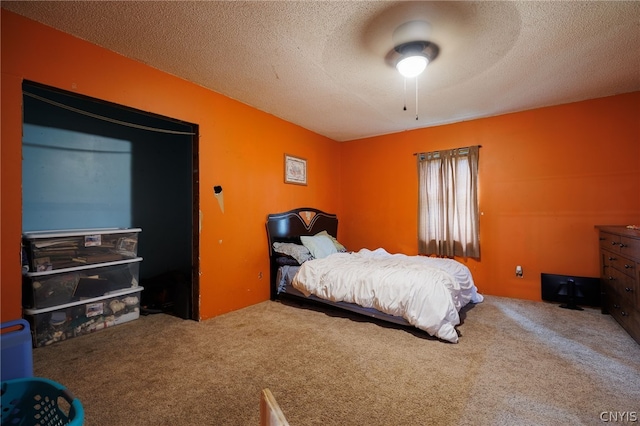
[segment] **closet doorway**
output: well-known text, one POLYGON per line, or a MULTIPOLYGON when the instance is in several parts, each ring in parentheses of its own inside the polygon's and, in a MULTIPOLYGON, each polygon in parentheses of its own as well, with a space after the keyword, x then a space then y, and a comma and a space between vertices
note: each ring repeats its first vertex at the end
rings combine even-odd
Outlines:
POLYGON ((25 80, 23 84, 23 140, 22 144, 23 232, 57 229, 117 228, 140 228, 138 254, 143 260, 140 265, 140 283, 142 287, 141 314, 166 313, 186 319, 199 319, 199 272, 198 125, 91 98, 25 80))

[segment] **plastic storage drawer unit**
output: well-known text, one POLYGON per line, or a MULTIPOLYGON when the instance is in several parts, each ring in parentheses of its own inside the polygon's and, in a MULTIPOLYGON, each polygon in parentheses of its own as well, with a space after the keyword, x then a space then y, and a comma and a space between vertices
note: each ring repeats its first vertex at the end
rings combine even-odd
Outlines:
POLYGON ((27 272, 40 272, 75 267, 83 265, 115 261, 137 257, 138 235, 142 230, 138 228, 98 228, 91 229, 27 232, 23 234, 23 242, 25 257, 23 265, 27 272))
POLYGON ((42 309, 24 309, 24 317, 31 325, 34 347, 39 347, 93 332, 112 326, 128 322, 139 318, 140 310, 140 294, 144 287, 137 287, 120 291, 109 295, 42 309))
POLYGON ((50 271, 27 273, 23 275, 23 308, 47 308, 53 306, 105 295, 115 291, 138 286, 139 282, 139 269, 142 258, 136 258, 94 265, 89 265, 50 271))

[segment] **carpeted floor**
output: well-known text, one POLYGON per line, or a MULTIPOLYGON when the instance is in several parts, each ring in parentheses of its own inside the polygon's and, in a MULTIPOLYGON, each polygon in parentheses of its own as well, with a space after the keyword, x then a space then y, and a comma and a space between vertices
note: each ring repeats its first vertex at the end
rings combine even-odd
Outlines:
POLYGON ((354 317, 268 301, 200 323, 162 314, 152 316, 46 347, 34 349, 34 373, 63 383, 79 397, 85 409, 87 426, 127 425, 257 425, 259 420, 259 398, 261 389, 270 388, 291 425, 512 425, 603 424, 611 413, 640 413, 640 346, 609 316, 596 309, 577 311, 560 309, 557 305, 488 296, 484 302, 467 310, 459 330, 461 337, 459 344, 444 343, 419 332, 377 324, 354 317))

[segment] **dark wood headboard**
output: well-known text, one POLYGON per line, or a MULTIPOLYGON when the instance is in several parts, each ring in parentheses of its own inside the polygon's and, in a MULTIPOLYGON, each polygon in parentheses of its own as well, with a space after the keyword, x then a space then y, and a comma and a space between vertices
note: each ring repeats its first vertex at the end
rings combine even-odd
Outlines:
POLYGON ((270 273, 271 299, 274 301, 277 295, 276 282, 277 270, 278 266, 276 263, 273 248, 273 242, 289 242, 300 244, 300 236, 312 236, 324 230, 328 232, 332 236, 337 238, 337 232, 338 220, 336 215, 324 212, 314 208, 298 208, 286 212, 271 214, 267 216, 266 226, 270 264, 270 273))

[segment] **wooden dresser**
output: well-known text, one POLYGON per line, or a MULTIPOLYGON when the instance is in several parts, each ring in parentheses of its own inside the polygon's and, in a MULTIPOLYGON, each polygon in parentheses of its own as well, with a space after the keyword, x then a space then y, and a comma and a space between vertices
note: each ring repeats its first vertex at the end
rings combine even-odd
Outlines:
POLYGON ((640 230, 629 229, 624 226, 596 226, 599 230, 600 260, 600 272, 602 296, 602 312, 611 314, 632 337, 640 344, 640 230))

